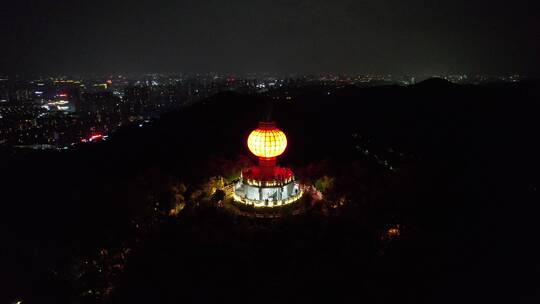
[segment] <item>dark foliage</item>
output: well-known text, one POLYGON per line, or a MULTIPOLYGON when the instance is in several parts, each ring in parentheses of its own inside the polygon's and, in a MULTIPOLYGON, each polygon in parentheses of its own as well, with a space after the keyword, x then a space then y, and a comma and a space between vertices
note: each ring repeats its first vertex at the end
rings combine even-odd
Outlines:
MULTIPOLYGON (((300 216, 268 221, 237 217, 213 206, 188 206, 178 218, 165 218, 137 244, 110 300, 119 303, 163 303, 232 301, 273 303, 326 301, 331 302, 435 302, 440 303, 497 301, 535 303, 538 299, 538 258, 535 205, 539 202, 537 122, 540 87, 536 84, 502 84, 490 86, 456 86, 440 80, 429 80, 416 86, 331 89, 321 88, 301 89, 292 101, 273 101, 273 118, 289 137, 289 147, 279 162, 320 178, 322 165, 336 180, 335 187, 351 201, 337 213, 328 217, 315 210, 300 216), (396 161, 396 171, 389 170, 362 153, 357 146, 378 151, 398 151, 407 157, 396 161), (382 240, 379 234, 393 224, 403 225, 403 234, 395 241, 382 240)), ((222 93, 178 112, 167 114, 150 126, 126 128, 115 134, 109 142, 85 146, 63 153, 44 153, 1 151, 2 205, 1 301, 25 300, 43 303, 62 303, 78 297, 70 275, 79 258, 101 247, 117 245, 133 237, 132 220, 151 214, 150 200, 167 201, 170 186, 181 181, 190 188, 216 175, 246 152, 245 139, 265 113, 268 97, 222 93)))

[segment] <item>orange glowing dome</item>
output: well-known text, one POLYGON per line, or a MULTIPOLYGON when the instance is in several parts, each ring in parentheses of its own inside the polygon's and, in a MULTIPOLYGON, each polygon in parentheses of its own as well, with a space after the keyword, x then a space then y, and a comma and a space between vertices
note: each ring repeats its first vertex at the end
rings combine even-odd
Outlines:
POLYGON ((280 155, 285 151, 287 144, 286 134, 276 127, 274 123, 265 122, 261 122, 258 128, 251 132, 247 142, 249 150, 255 155, 261 158, 274 158, 280 155))

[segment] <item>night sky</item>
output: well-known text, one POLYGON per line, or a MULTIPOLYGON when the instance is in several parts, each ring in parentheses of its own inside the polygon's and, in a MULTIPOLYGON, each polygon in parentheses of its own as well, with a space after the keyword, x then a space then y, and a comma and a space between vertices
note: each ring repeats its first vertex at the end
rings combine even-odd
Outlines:
POLYGON ((241 73, 259 72, 272 73, 379 73, 412 74, 474 73, 493 74, 521 73, 538 76, 540 65, 540 1, 524 0, 503 1, 369 0, 311 0, 261 0, 129 1, 18 0, 3 2, 0 11, 0 73, 82 73, 197 72, 241 73))

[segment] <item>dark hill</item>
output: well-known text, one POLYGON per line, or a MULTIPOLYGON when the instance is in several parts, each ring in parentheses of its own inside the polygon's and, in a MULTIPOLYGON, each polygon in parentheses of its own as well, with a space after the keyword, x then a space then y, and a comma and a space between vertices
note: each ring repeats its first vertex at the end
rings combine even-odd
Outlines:
POLYGON ((232 93, 220 94, 141 127, 133 126, 119 131, 107 142, 84 146, 62 153, 14 153, 6 151, 1 165, 3 210, 0 220, 4 237, 2 282, 10 294, 43 295, 43 302, 57 302, 63 290, 78 290, 70 282, 54 278, 49 270, 65 267, 85 253, 107 245, 121 243, 130 232, 132 219, 141 217, 151 189, 181 181, 189 187, 199 184, 248 153, 245 144, 247 136, 265 114, 269 100, 273 103, 273 118, 289 137, 289 148, 279 161, 305 173, 323 163, 331 163, 332 173, 341 178, 341 187, 362 198, 344 215, 338 218, 304 217, 265 228, 253 222, 229 218, 218 210, 193 211, 177 222, 162 225, 146 245, 142 245, 120 286, 116 301, 131 303, 144 300, 163 302, 261 299, 262 303, 315 300, 321 295, 340 300, 422 302, 453 302, 466 296, 478 300, 516 299, 517 295, 527 296, 533 289, 523 278, 533 274, 537 250, 532 248, 535 217, 530 211, 538 198, 538 146, 535 142, 538 86, 503 85, 487 87, 453 85, 441 79, 431 79, 410 87, 345 88, 298 91, 290 99, 277 100, 265 95, 249 96, 232 93), (415 228, 410 239, 386 256, 378 256, 373 231, 396 218, 415 228), (366 149, 377 155, 402 154, 405 159, 396 174, 386 169, 374 157, 363 155, 366 149))
POLYGON ((415 84, 414 87, 427 89, 431 90, 445 88, 454 88, 459 86, 445 79, 441 78, 435 78, 437 77, 433 78, 429 78, 415 84))

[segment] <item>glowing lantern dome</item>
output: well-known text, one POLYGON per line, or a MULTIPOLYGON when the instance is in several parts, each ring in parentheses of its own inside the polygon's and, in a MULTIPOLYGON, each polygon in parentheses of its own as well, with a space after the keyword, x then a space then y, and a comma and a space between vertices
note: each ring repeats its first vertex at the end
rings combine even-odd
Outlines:
POLYGON ((247 144, 249 149, 252 153, 260 158, 269 159, 275 158, 283 153, 287 146, 287 139, 285 133, 278 129, 273 122, 260 122, 258 128, 251 132, 248 138, 247 144))
POLYGON ((303 192, 291 169, 277 165, 276 157, 284 153, 287 146, 287 138, 284 132, 277 128, 274 122, 260 122, 258 128, 251 132, 248 138, 247 143, 249 150, 260 159, 258 165, 242 169, 241 175, 234 187, 234 192, 233 197, 235 202, 242 207, 248 206, 256 208, 279 208, 293 203, 299 200, 302 196, 303 192))

